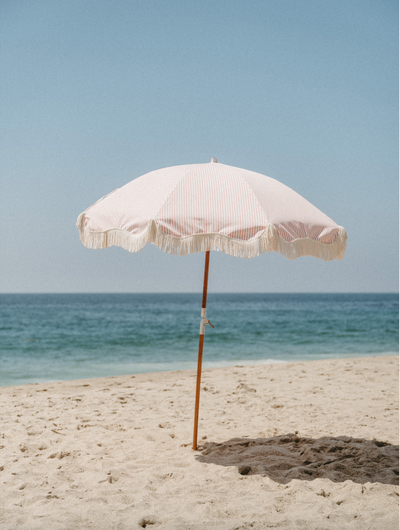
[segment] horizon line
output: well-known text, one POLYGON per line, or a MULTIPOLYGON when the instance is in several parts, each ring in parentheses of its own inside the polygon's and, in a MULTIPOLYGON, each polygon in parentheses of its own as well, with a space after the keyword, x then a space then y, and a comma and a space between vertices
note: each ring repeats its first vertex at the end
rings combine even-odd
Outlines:
MULTIPOLYGON (((0 292, 0 295, 62 295, 90 295, 94 294, 98 295, 117 294, 125 295, 138 294, 172 294, 176 295, 180 294, 184 295, 189 294, 201 294, 201 291, 134 291, 130 292, 122 291, 93 291, 87 292, 83 291, 70 291, 64 292, 60 291, 38 292, 13 292, 0 292)), ((399 291, 210 291, 208 295, 217 294, 394 294, 399 295, 399 291)))

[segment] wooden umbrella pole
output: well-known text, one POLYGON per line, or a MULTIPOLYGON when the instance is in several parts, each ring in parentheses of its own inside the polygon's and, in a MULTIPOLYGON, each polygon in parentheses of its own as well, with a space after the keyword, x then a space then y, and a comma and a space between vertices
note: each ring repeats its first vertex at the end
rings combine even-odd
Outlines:
POLYGON ((204 275, 203 291, 201 317, 202 317, 200 328, 198 357, 197 375, 195 409, 194 424, 193 441, 193 450, 197 450, 198 421, 199 417, 200 388, 201 382, 202 361, 204 337, 205 324, 208 323, 206 319, 207 290, 208 286, 209 261, 210 257, 210 251, 206 251, 204 275))

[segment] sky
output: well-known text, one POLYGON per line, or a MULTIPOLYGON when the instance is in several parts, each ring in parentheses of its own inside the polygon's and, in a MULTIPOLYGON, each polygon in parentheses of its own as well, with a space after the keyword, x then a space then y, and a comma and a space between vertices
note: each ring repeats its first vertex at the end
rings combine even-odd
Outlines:
POLYGON ((180 257, 165 254, 151 244, 136 254, 117 248, 90 251, 81 244, 75 223, 79 214, 104 195, 149 171, 174 165, 209 162, 212 156, 225 164, 255 171, 276 179, 294 189, 348 231, 348 242, 344 260, 327 262, 305 256, 292 262, 273 252, 248 260, 211 252, 209 292, 398 292, 399 267, 398 2, 394 0, 200 0, 193 2, 185 0, 1 0, 0 13, 0 293, 81 292, 202 292, 204 253, 180 257))

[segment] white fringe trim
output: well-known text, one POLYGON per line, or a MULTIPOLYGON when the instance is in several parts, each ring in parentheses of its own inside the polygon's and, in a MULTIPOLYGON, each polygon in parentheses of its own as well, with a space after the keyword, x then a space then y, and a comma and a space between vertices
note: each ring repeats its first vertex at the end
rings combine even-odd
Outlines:
POLYGON ((262 234, 255 239, 250 241, 237 240, 220 234, 199 234, 183 238, 178 238, 164 233, 154 220, 150 220, 145 231, 137 237, 119 229, 114 229, 102 232, 92 232, 86 229, 84 222, 84 212, 78 218, 77 223, 80 233, 80 239, 87 248, 99 249, 115 246, 119 246, 131 252, 137 252, 150 242, 166 253, 180 256, 209 250, 220 251, 230 255, 245 258, 254 258, 265 252, 278 252, 288 259, 295 259, 302 256, 311 256, 319 258, 325 261, 330 261, 336 259, 341 260, 345 253, 347 237, 346 230, 340 226, 338 236, 333 244, 325 244, 309 238, 303 238, 288 242, 279 236, 273 224, 268 224, 262 234))

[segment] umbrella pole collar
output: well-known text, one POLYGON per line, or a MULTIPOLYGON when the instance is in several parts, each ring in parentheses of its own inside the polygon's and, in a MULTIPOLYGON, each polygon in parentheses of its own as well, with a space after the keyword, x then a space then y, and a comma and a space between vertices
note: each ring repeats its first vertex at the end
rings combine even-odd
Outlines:
POLYGON ((200 335, 204 335, 205 334, 205 330, 206 312, 206 308, 203 307, 201 310, 201 314, 200 329, 199 333, 200 335))
POLYGON ((213 329, 214 327, 211 322, 208 319, 204 318, 206 317, 206 308, 202 308, 201 311, 201 316, 202 318, 200 322, 200 330, 199 334, 202 335, 206 334, 205 333, 205 325, 209 324, 213 329))

